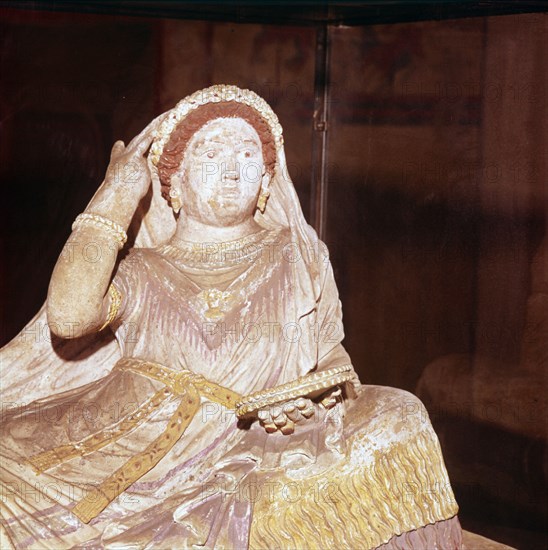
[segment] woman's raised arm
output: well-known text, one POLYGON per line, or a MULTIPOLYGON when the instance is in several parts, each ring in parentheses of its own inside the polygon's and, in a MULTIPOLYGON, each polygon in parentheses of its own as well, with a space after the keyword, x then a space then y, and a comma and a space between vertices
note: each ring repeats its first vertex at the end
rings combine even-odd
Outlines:
POLYGON ((47 301, 47 313, 50 330, 59 337, 74 338, 98 330, 104 325, 107 318, 111 301, 116 299, 109 291, 109 285, 119 250, 127 238, 125 234, 140 201, 147 192, 150 184, 150 176, 146 161, 145 154, 150 145, 159 122, 158 117, 126 146, 122 141, 117 141, 112 149, 110 162, 103 182, 83 213, 77 217, 71 234, 55 266, 49 286, 47 301))

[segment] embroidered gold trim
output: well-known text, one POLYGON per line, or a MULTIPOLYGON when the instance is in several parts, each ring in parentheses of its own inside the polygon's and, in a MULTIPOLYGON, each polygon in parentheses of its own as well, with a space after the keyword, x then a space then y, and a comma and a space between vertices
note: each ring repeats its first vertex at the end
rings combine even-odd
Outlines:
POLYGON ((135 358, 123 358, 114 365, 115 370, 129 371, 162 382, 166 387, 158 391, 137 410, 127 415, 118 423, 108 427, 76 443, 60 446, 31 457, 28 461, 38 474, 71 459, 98 450, 124 436, 143 422, 168 399, 177 396, 181 401, 163 433, 142 452, 133 457, 92 491, 73 508, 72 513, 86 524, 98 515, 115 498, 156 465, 179 440, 199 409, 200 395, 233 410, 240 399, 242 395, 208 380, 204 377, 189 370, 174 370, 163 365, 135 358))
POLYGON ((133 358, 124 358, 116 364, 115 369, 130 371, 163 382, 167 387, 166 398, 172 392, 181 398, 181 402, 169 422, 164 432, 143 451, 130 459, 121 467, 87 495, 71 510, 84 524, 96 517, 114 499, 149 471, 162 459, 181 437, 199 409, 201 394, 229 408, 234 408, 235 403, 242 398, 239 394, 212 382, 203 377, 188 370, 176 371, 160 364, 133 358))
POLYGON ((329 548, 375 548, 389 541, 393 536, 453 517, 458 513, 458 506, 453 495, 437 439, 432 430, 426 430, 409 440, 393 444, 390 448, 375 451, 372 461, 364 461, 359 447, 370 446, 370 434, 360 432, 350 440, 352 448, 347 456, 322 474, 304 479, 289 478, 281 471, 279 477, 268 478, 269 490, 253 493, 259 495, 254 504, 249 546, 253 550, 268 548, 306 548, 311 550, 329 548))
POLYGON ((102 331, 105 328, 115 319, 119 311, 121 304, 122 300, 122 296, 120 292, 115 285, 111 283, 108 289, 108 293, 110 300, 109 307, 106 320, 102 326, 98 330, 98 332, 102 331))
POLYGON ((235 409, 236 403, 242 399, 241 395, 229 389, 210 381, 201 375, 188 370, 175 370, 167 367, 161 364, 134 358, 123 358, 116 363, 115 367, 116 369, 133 371, 138 374, 160 381, 170 388, 175 394, 179 394, 189 385, 195 386, 202 395, 230 409, 235 409))
POLYGON ((159 408, 162 404, 172 393, 167 394, 163 388, 143 403, 139 409, 126 415, 118 422, 77 442, 57 447, 33 456, 28 460, 36 473, 40 473, 69 460, 92 453, 119 439, 143 423, 155 410, 159 408))
POLYGON ((106 508, 120 494, 149 471, 162 459, 181 437, 199 409, 200 403, 200 397, 197 389, 191 385, 178 394, 182 399, 180 404, 170 419, 167 427, 162 434, 146 447, 144 451, 139 453, 130 459, 97 487, 91 491, 72 509, 72 513, 84 523, 88 523, 106 508))
POLYGON ((204 377, 189 370, 175 370, 160 364, 136 358, 123 358, 115 364, 115 369, 132 372, 161 382, 166 385, 140 408, 126 417, 118 424, 107 428, 79 442, 59 447, 31 457, 29 461, 38 473, 71 459, 100 449, 126 434, 145 420, 155 409, 174 396, 180 397, 180 402, 163 433, 142 451, 134 456, 76 504, 72 511, 82 522, 87 523, 97 516, 119 495, 154 467, 169 451, 181 437, 199 409, 201 396, 232 409, 250 401, 250 407, 260 407, 275 396, 279 399, 290 399, 294 392, 305 392, 309 395, 352 379, 355 375, 350 365, 338 367, 310 375, 273 389, 257 392, 244 400, 240 394, 208 380, 204 377))

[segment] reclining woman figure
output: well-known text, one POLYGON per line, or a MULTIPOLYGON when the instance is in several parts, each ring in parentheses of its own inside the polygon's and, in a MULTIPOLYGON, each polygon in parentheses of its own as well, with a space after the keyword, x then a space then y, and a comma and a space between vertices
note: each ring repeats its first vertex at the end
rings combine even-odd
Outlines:
MULTIPOLYGON (((115 142, 104 182, 73 226, 73 231, 52 275, 46 306, 49 326, 56 337, 49 343, 14 340, 1 353, 7 379, 4 402, 33 403, 24 407, 15 405, 4 415, 2 447, 2 524, 4 541, 18 548, 461 548, 461 535, 456 506, 436 437, 419 400, 403 390, 360 384, 344 349, 341 308, 327 251, 305 219, 287 170, 281 127, 271 108, 253 92, 232 86, 215 86, 196 92, 154 121, 129 144, 115 142), (86 252, 91 244, 99 251, 91 262, 86 252)), ((32 326, 45 319, 42 311, 32 326)))

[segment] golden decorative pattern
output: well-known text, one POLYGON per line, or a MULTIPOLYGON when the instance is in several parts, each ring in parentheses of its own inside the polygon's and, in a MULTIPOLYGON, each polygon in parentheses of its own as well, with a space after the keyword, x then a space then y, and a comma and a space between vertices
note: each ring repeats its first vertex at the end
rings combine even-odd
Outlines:
POLYGON ((395 535, 453 517, 457 514, 458 508, 451 489, 437 439, 431 430, 425 430, 411 440, 393 444, 386 450, 374 451, 372 461, 365 461, 357 449, 367 443, 365 434, 357 434, 351 441, 353 449, 349 455, 321 475, 303 479, 292 479, 280 472, 279 478, 269 478, 270 487, 280 486, 289 490, 276 492, 264 491, 263 496, 255 501, 250 537, 250 549, 279 548, 305 548, 309 549, 342 548, 373 549, 387 542, 395 535))
POLYGON ((162 254, 183 262, 189 267, 226 267, 238 265, 245 263, 255 263, 264 254, 268 254, 264 247, 278 242, 280 231, 263 229, 257 232, 239 239, 217 243, 199 243, 185 241, 174 237, 166 244, 159 247, 158 251, 162 254))
POLYGON ((200 396, 196 389, 191 385, 179 394, 181 402, 170 419, 167 427, 162 434, 151 443, 146 449, 130 459, 112 475, 91 491, 72 509, 72 513, 84 523, 88 523, 106 508, 111 502, 131 485, 149 471, 162 459, 181 437, 197 412, 200 405, 200 396))
POLYGON ((103 216, 92 213, 85 212, 78 215, 72 225, 72 230, 74 230, 81 226, 85 226, 86 225, 95 227, 107 232, 110 235, 116 239, 120 250, 127 241, 127 234, 121 225, 103 216))
POLYGON ((228 291, 224 291, 214 288, 204 290, 197 295, 199 297, 207 308, 204 313, 204 315, 207 319, 216 320, 223 318, 228 308, 230 303, 233 299, 232 293, 228 291))
POLYGON ((130 371, 162 382, 168 387, 164 390, 165 400, 173 394, 181 398, 181 402, 171 417, 164 432, 142 451, 130 459, 97 487, 91 491, 72 509, 72 513, 84 523, 88 523, 97 516, 119 495, 158 464, 185 432, 200 407, 200 394, 229 408, 233 408, 235 403, 242 398, 239 394, 212 382, 200 375, 188 370, 177 371, 160 364, 133 358, 123 358, 115 365, 114 369, 130 371))
POLYGON ((295 380, 275 387, 253 393, 247 396, 236 404, 236 414, 239 418, 243 418, 257 411, 262 408, 278 404, 284 401, 295 399, 300 397, 317 395, 323 391, 352 380, 356 375, 351 365, 343 365, 306 375, 295 380))
POLYGON ((103 324, 98 330, 98 332, 102 331, 105 328, 115 319, 119 311, 121 304, 122 300, 122 296, 120 292, 115 285, 111 283, 108 289, 108 293, 110 300, 109 307, 106 320, 103 324))
POLYGON ((32 456, 28 461, 37 473, 41 473, 53 467, 77 457, 85 455, 100 449, 124 436, 144 422, 155 410, 159 408, 172 393, 166 394, 163 388, 143 403, 139 409, 121 418, 119 422, 87 437, 78 442, 67 444, 32 456))
POLYGON ((176 371, 160 364, 132 358, 124 358, 116 364, 115 369, 130 371, 162 382, 172 391, 164 392, 166 399, 172 392, 181 398, 181 402, 170 419, 164 432, 143 451, 130 459, 114 473, 89 493, 72 509, 72 513, 78 517, 82 522, 87 523, 97 516, 108 504, 149 471, 163 458, 181 437, 199 409, 201 394, 231 409, 241 397, 239 394, 212 382, 203 377, 188 370, 176 371))
POLYGON ((154 467, 169 451, 181 437, 199 409, 201 395, 232 410, 241 398, 240 394, 210 381, 204 377, 189 370, 174 370, 163 365, 135 358, 121 358, 113 369, 132 372, 164 383, 166 387, 157 392, 138 409, 124 417, 119 423, 109 426, 79 442, 65 445, 37 454, 28 460, 38 474, 71 459, 98 450, 124 436, 145 420, 168 399, 176 395, 180 400, 180 404, 170 419, 164 432, 141 452, 130 459, 114 473, 77 503, 71 512, 86 524, 97 516, 114 499, 154 467))
POLYGON ((162 382, 171 389, 176 395, 185 390, 188 384, 195 386, 203 396, 230 409, 235 409, 236 403, 242 399, 241 395, 229 389, 208 380, 204 377, 189 370, 177 370, 171 369, 161 364, 134 358, 123 358, 117 362, 115 369, 134 371, 134 372, 162 382))

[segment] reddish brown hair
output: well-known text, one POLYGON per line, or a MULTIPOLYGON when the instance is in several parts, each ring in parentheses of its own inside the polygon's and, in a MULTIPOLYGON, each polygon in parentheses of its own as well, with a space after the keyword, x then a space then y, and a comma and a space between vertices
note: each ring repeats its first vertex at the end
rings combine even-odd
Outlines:
POLYGON ((276 161, 276 151, 274 138, 267 122, 251 107, 245 104, 234 101, 225 101, 216 103, 208 103, 190 112, 176 127, 165 145, 157 166, 163 195, 167 199, 171 185, 171 177, 177 170, 182 162, 184 153, 189 142, 193 135, 211 120, 219 118, 241 118, 251 125, 256 131, 261 141, 263 157, 267 171, 272 175, 276 161))

